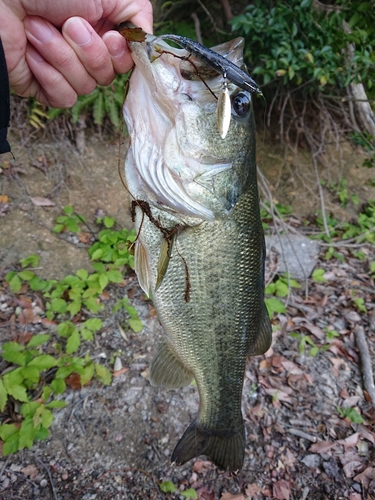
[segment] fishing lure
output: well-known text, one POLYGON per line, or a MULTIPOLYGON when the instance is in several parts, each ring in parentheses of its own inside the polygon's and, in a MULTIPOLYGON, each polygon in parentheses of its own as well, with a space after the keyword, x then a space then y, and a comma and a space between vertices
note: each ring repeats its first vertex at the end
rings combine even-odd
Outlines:
POLYGON ((174 42, 194 56, 222 75, 226 75, 226 78, 242 89, 254 93, 263 94, 255 82, 246 72, 223 56, 193 40, 179 35, 169 34, 164 34, 155 38, 151 43, 155 48, 156 51, 158 51, 155 46, 159 40, 168 40, 174 42))
POLYGON ((227 80, 225 73, 223 76, 223 85, 222 90, 218 98, 217 111, 218 123, 218 127, 220 135, 223 140, 226 136, 229 128, 231 117, 231 102, 229 94, 227 80))

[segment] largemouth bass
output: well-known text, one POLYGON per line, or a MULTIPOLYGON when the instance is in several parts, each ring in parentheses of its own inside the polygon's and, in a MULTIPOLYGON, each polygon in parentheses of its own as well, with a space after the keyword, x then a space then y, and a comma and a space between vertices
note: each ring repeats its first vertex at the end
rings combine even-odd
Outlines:
MULTIPOLYGON (((141 287, 152 298, 166 337, 159 347, 150 367, 150 382, 154 385, 175 388, 186 386, 195 378, 200 398, 198 416, 185 432, 172 454, 172 461, 179 465, 201 454, 208 456, 220 469, 232 471, 242 469, 245 450, 245 433, 241 409, 242 388, 247 356, 265 353, 271 343, 271 326, 264 302, 264 273, 265 245, 260 215, 257 185, 255 151, 255 127, 250 93, 239 88, 232 81, 224 82, 231 104, 231 121, 225 140, 219 135, 216 97, 222 91, 224 77, 184 50, 173 48, 162 41, 158 44, 158 53, 154 54, 153 37, 149 34, 144 42, 129 42, 135 64, 124 109, 124 115, 131 141, 125 165, 125 175, 128 188, 133 198, 132 207, 138 237, 135 244, 135 266, 141 287)), ((243 40, 238 38, 212 49, 238 66, 243 67, 243 40)))

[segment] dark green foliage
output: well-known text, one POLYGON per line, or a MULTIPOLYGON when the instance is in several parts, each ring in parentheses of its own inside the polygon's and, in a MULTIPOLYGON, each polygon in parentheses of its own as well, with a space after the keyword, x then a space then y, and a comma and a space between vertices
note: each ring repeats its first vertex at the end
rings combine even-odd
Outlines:
POLYGON ((319 86, 333 85, 343 88, 360 77, 368 89, 372 88, 375 77, 375 54, 373 50, 375 30, 375 12, 370 3, 353 0, 349 2, 336 2, 334 6, 327 6, 326 10, 316 8, 311 0, 268 1, 256 0, 247 6, 244 13, 234 18, 231 22, 233 31, 245 37, 246 55, 252 75, 258 75, 258 83, 265 85, 274 83, 281 79, 284 85, 292 82, 295 87, 308 83, 304 92, 310 91, 312 82, 319 86), (345 52, 350 43, 355 43, 355 58, 349 65, 345 52), (344 29, 344 22, 348 26, 349 32, 344 29))

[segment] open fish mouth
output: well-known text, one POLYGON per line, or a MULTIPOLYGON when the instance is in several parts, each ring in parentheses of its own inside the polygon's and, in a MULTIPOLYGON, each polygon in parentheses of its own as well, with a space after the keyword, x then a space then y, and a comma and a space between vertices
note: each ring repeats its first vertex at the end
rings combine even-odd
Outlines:
MULTIPOLYGON (((150 203, 187 216, 210 221, 227 216, 237 201, 241 185, 236 166, 243 154, 240 147, 233 147, 233 141, 240 140, 236 126, 229 127, 228 135, 224 141, 217 128, 217 98, 222 90, 225 77, 184 49, 173 47, 152 35, 147 35, 145 42, 129 42, 136 68, 132 76, 133 87, 138 88, 136 93, 130 89, 124 112, 132 142, 132 149, 134 156, 134 174, 149 192, 150 203), (229 196, 224 196, 221 192, 228 181, 234 186, 229 196), (148 138, 143 132, 148 129, 148 138)), ((238 38, 212 49, 238 66, 242 66, 243 39, 238 38)), ((241 89, 228 80, 226 87, 232 103, 241 89)), ((232 105, 230 111, 233 122, 249 119, 235 113, 232 105)), ((246 97, 249 109, 251 105, 251 93, 240 91, 246 97)))

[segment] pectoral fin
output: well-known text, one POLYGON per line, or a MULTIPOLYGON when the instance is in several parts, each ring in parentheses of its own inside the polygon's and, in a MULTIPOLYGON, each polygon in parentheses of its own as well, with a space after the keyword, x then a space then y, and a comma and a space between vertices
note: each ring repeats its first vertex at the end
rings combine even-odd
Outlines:
POLYGON ((150 383, 154 386, 163 386, 167 388, 179 388, 190 384, 193 377, 192 373, 186 369, 175 353, 172 347, 164 340, 160 345, 156 354, 151 364, 150 371, 150 383))
POLYGON ((157 269, 157 279, 155 287, 155 291, 158 289, 162 282, 167 271, 169 263, 171 256, 172 250, 176 235, 175 235, 170 239, 163 239, 160 252, 157 269))
POLYGON ((135 271, 137 275, 139 283, 141 287, 148 296, 150 295, 150 271, 146 251, 139 239, 135 241, 134 256, 134 265, 135 271))
POLYGON ((260 328, 258 336, 255 343, 251 348, 249 354, 251 356, 264 354, 270 347, 272 342, 272 327, 268 313, 267 309, 264 303, 262 308, 261 317, 260 328))

